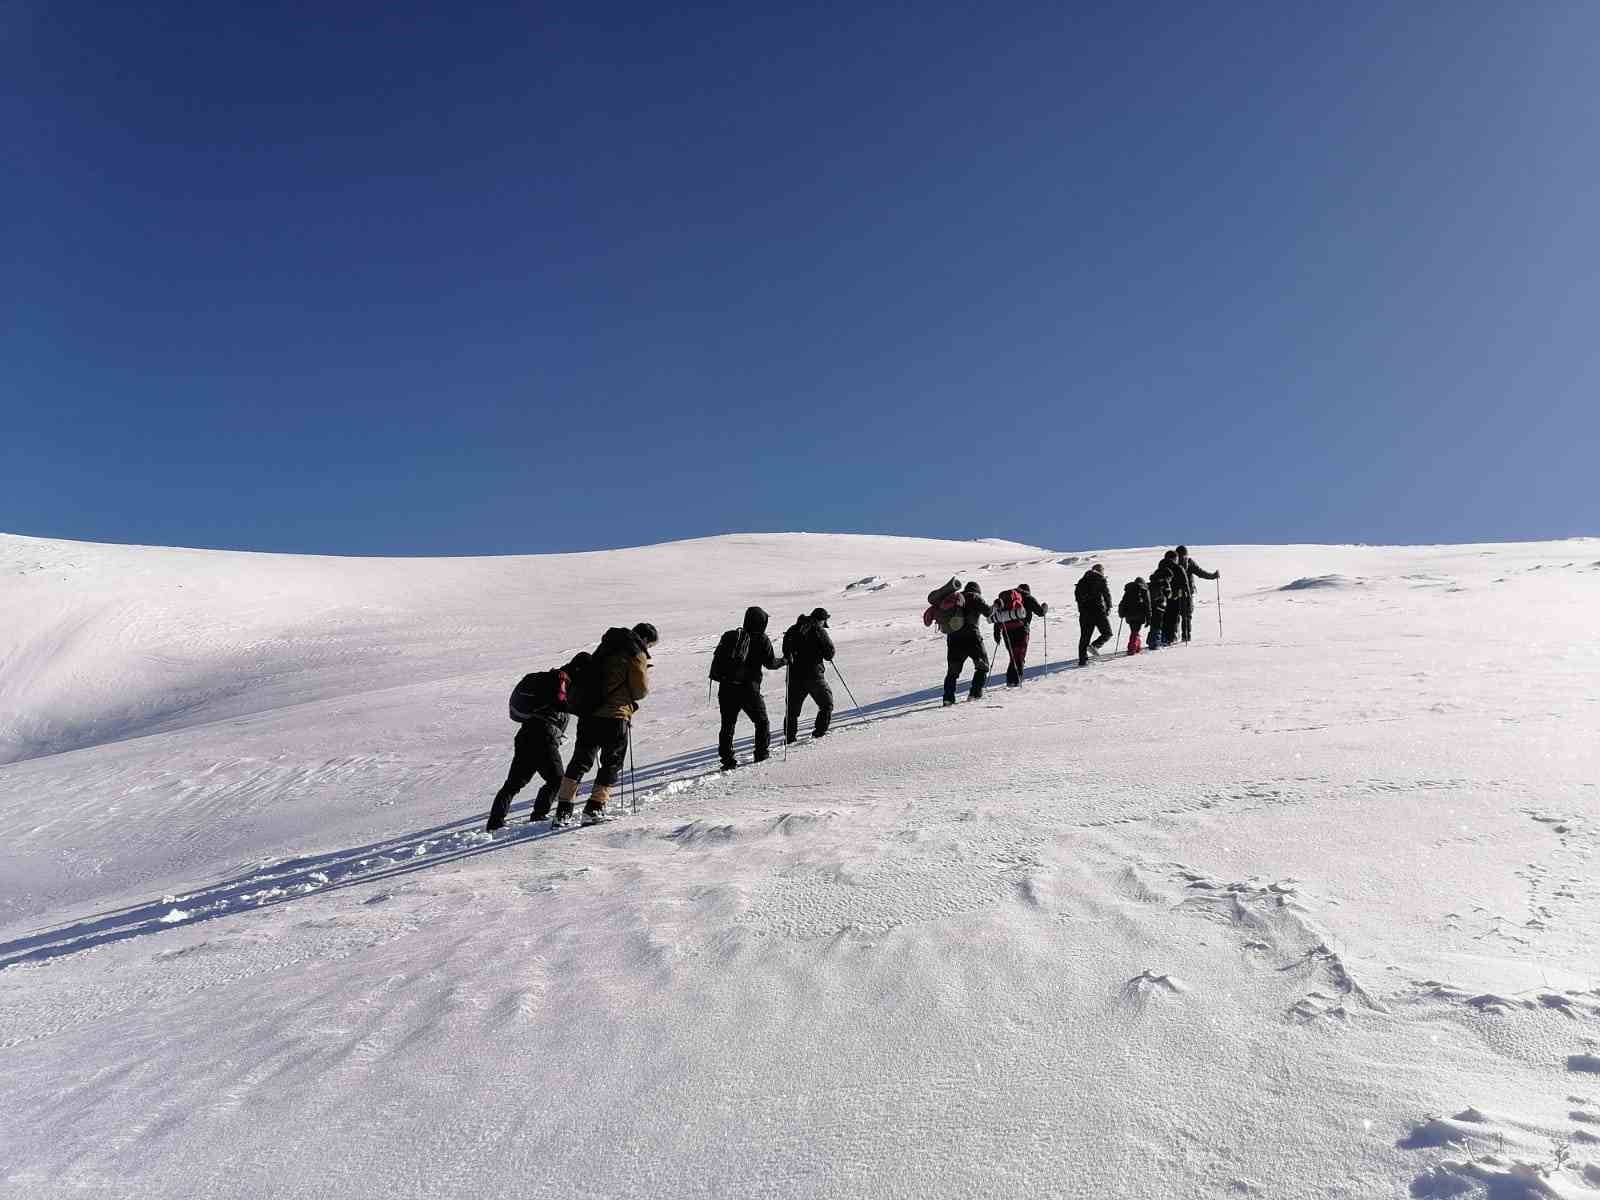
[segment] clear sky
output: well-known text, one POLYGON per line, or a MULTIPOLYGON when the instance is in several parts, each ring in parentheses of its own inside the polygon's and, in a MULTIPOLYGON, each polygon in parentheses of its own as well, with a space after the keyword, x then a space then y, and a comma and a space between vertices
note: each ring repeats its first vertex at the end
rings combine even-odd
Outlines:
POLYGON ((1061 547, 1158 543, 1491 540, 1600 532, 1600 3, 1507 3, 841 4, 91 3, 0 4, 0 127, 8 162, 0 178, 0 530, 98 540, 362 554, 510 553, 612 547, 734 530, 828 530, 1009 538, 1061 547))

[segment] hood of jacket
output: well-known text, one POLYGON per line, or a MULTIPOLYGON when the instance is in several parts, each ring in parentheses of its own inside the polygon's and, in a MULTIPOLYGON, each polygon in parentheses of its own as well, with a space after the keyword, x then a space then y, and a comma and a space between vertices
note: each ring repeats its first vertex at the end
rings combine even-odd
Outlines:
POLYGON ((750 606, 745 613, 743 623, 743 630, 754 635, 759 635, 765 633, 770 619, 766 611, 756 606, 750 606))

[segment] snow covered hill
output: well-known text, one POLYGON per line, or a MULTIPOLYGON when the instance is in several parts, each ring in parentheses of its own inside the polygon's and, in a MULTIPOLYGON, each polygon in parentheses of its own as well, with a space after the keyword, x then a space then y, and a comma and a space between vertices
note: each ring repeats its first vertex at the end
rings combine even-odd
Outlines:
POLYGON ((1201 565, 1223 568, 1223 631, 1207 584, 1192 646, 1075 668, 1071 586, 1091 560, 1104 561, 1114 588, 1155 565, 1155 550, 1049 552, 1019 545, 794 534, 726 537, 611 553, 499 559, 353 560, 88 545, 0 535, 0 1196, 194 1197, 857 1196, 1600 1196, 1600 648, 1584 631, 1600 597, 1600 541, 1424 548, 1196 547, 1201 565), (480 826, 510 756, 504 698, 514 678, 641 619, 663 633, 637 735, 636 813, 596 830, 550 833, 521 819, 491 838, 480 826), (717 775, 705 671, 716 636, 756 602, 776 624, 825 604, 860 714, 841 699, 836 735, 760 767, 717 775), (928 588, 953 573, 997 589, 1021 581, 1052 604, 1051 672, 947 711, 938 705, 944 646, 918 620, 928 588))

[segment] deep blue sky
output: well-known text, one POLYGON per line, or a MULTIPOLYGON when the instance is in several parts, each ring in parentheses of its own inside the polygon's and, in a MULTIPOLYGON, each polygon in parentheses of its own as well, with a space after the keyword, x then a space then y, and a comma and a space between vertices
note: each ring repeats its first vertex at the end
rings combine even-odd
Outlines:
POLYGON ((1231 541, 1458 541, 1600 533, 1600 82, 1600 3, 761 4, 33 3, 1 5, 0 126, 9 159, 0 186, 0 530, 100 540, 347 553, 493 553, 598 548, 728 531, 807 529, 1005 537, 1058 546, 1231 541))

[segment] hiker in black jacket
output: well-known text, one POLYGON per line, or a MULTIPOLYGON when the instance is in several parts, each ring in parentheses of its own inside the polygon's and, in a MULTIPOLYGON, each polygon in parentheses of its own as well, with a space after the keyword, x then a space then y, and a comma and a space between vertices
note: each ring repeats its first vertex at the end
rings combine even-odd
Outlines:
POLYGON ((1162 558, 1170 592, 1170 598, 1165 611, 1162 629, 1162 641, 1166 646, 1177 643, 1181 619, 1190 599, 1191 585, 1189 576, 1179 565, 1176 550, 1167 550, 1162 558))
POLYGON ((1127 622, 1130 632, 1127 653, 1131 655, 1139 653, 1141 649, 1140 630, 1151 618, 1151 597, 1145 581, 1141 576, 1127 584, 1117 610, 1120 618, 1127 622))
MULTIPOLYGON (((538 774, 542 779, 529 820, 538 821, 546 819, 563 775, 561 747, 569 721, 569 712, 552 702, 529 709, 515 736, 513 760, 504 783, 494 798, 485 828, 489 833, 502 828, 514 797, 538 774)), ((570 679, 588 654, 580 654, 559 670, 570 679)))
POLYGON ((973 676, 968 698, 973 701, 981 698, 990 666, 983 644, 982 629, 992 616, 991 606, 983 600, 979 583, 970 580, 963 589, 961 608, 961 628, 947 635, 947 674, 944 682, 943 703, 947 706, 955 704, 956 683, 969 658, 973 665, 973 676))
POLYGON ((787 744, 797 741, 800 714, 807 697, 817 704, 817 713, 813 728, 813 739, 827 735, 833 710, 833 696, 825 675, 826 663, 834 658, 835 648, 827 628, 830 613, 820 607, 803 616, 784 634, 782 641, 783 658, 790 664, 785 707, 784 736, 787 744))
POLYGON ((1181 631, 1182 641, 1186 643, 1191 640, 1191 629, 1194 605, 1194 590, 1193 579, 1197 577, 1209 580, 1216 580, 1220 578, 1220 570, 1208 573, 1189 557, 1188 548, 1184 545, 1179 545, 1176 549, 1176 558, 1178 566, 1188 583, 1188 593, 1181 615, 1181 631))
POLYGON ((1080 667, 1086 666, 1091 653, 1098 655, 1100 650, 1113 636, 1108 617, 1112 607, 1112 597, 1105 577, 1103 565, 1096 563, 1081 578, 1074 589, 1080 624, 1080 637, 1078 655, 1080 667))
POLYGON ((741 712, 754 723, 754 762, 766 761, 770 753, 770 721, 761 688, 764 670, 783 666, 766 632, 770 616, 761 608, 753 606, 746 610, 742 626, 744 655, 733 676, 719 681, 718 698, 721 720, 718 745, 719 757, 724 770, 731 770, 739 766, 733 748, 734 731, 741 712))
POLYGON ((1164 559, 1157 564, 1148 581, 1148 589, 1150 597, 1150 619, 1146 649, 1153 650, 1161 648, 1166 614, 1171 598, 1171 585, 1168 565, 1164 559))
POLYGON ((1024 675, 1033 616, 1045 616, 1049 606, 1038 601, 1032 595, 1030 585, 1023 583, 1012 589, 1021 600, 1020 608, 1012 602, 1010 607, 1003 606, 1014 599, 1004 591, 999 594, 993 607, 994 639, 997 645, 1004 643, 1008 652, 1008 663, 1005 678, 1007 687, 1019 687, 1024 675))

